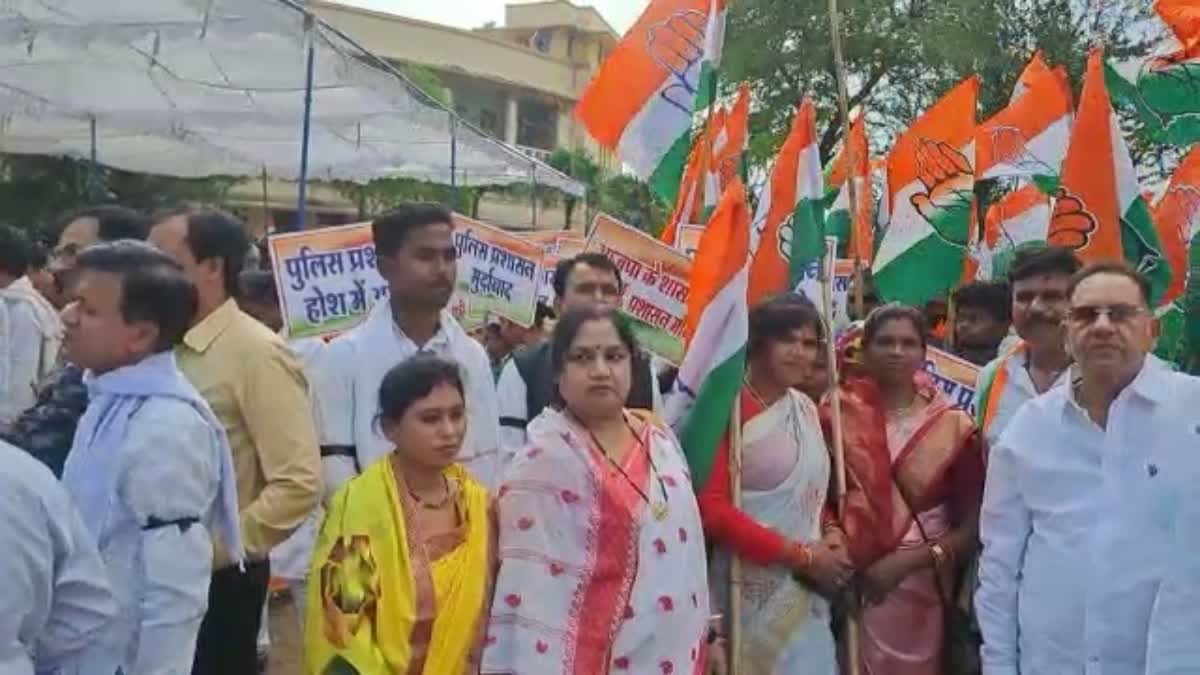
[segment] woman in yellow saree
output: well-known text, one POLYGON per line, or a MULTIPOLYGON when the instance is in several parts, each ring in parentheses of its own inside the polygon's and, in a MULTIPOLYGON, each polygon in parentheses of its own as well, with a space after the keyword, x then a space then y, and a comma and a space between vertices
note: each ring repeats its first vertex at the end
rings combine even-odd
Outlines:
POLYGON ((384 378, 380 388, 378 424, 397 448, 333 495, 316 544, 309 580, 305 629, 306 672, 312 675, 446 675, 477 672, 482 632, 491 593, 493 540, 488 491, 455 462, 467 425, 462 381, 456 365, 430 356, 417 356, 393 368, 384 378))

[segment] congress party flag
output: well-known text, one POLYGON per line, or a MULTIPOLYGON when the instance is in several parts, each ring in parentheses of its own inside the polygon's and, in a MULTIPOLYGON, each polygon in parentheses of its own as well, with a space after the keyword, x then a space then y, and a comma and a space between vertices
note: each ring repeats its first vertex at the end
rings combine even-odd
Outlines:
POLYGON ((881 294, 888 300, 919 306, 953 288, 962 278, 973 213, 975 109, 979 84, 977 77, 971 77, 958 85, 927 111, 896 141, 887 161, 887 188, 890 219, 873 264, 874 277, 881 294))
POLYGON ((779 152, 754 217, 750 243, 752 262, 749 279, 748 301, 751 306, 768 296, 793 287, 800 274, 813 260, 820 259, 824 251, 822 207, 822 180, 819 150, 816 143, 815 108, 811 100, 805 98, 795 116, 791 130, 779 152))
POLYGON ((627 32, 586 89, 576 109, 577 116, 600 145, 611 150, 668 203, 674 203, 691 146, 693 112, 710 106, 715 90, 715 75, 724 38, 727 0, 652 0, 635 25, 627 32))
POLYGON ((1046 191, 1052 193, 1057 184, 1062 162, 1066 154, 1072 121, 1072 100, 1064 69, 1051 70, 1043 64, 1040 68, 1030 66, 1023 75, 1018 88, 1021 92, 1008 106, 979 126, 976 138, 976 179, 982 180, 1006 177, 1030 178, 1046 191))
POLYGON ((869 266, 874 252, 873 205, 869 143, 867 138, 864 115, 860 114, 853 122, 843 145, 832 164, 828 180, 829 188, 838 191, 826 215, 826 233, 838 237, 847 258, 862 260, 869 266), (852 222, 848 180, 853 177, 858 208, 852 222))
POLYGON ((1035 185, 1030 184, 1005 195, 989 207, 985 219, 983 240, 975 257, 976 273, 967 276, 981 281, 1006 279, 1014 253, 1019 247, 1040 243, 1044 244, 1047 238, 1051 214, 1050 197, 1035 185))
POLYGON ((1132 160, 1110 102, 1105 82, 1102 50, 1095 48, 1089 54, 1087 72, 1063 170, 1048 234, 1049 244, 1071 247, 1082 261, 1091 261, 1124 259, 1149 278, 1152 285, 1152 303, 1161 297, 1170 280, 1170 270, 1163 256, 1162 247, 1147 204, 1140 191, 1132 160))

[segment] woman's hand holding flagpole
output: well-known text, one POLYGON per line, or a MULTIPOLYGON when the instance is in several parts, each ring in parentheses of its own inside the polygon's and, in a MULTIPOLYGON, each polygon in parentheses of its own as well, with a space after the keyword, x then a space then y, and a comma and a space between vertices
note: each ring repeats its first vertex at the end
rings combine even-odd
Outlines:
MULTIPOLYGON (((839 376, 835 341, 833 333, 833 311, 832 290, 833 270, 837 247, 837 238, 826 237, 826 252, 820 266, 820 278, 822 293, 822 307, 825 324, 826 356, 833 386, 830 396, 832 418, 831 423, 836 497, 839 519, 843 516, 847 482, 840 399, 838 394, 839 376)), ((844 635, 845 649, 845 660, 843 669, 846 675, 858 675, 860 671, 859 628, 855 596, 852 592, 850 599, 852 606, 848 612, 844 635)))

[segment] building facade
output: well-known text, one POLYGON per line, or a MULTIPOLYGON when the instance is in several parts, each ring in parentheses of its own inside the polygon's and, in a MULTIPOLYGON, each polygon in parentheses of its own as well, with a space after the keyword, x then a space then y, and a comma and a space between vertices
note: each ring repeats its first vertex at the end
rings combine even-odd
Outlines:
MULTIPOLYGON (((543 162, 558 148, 584 149, 604 167, 613 167, 612 155, 598 147, 572 113, 586 86, 620 37, 595 9, 560 0, 506 5, 504 26, 490 25, 467 30, 322 0, 308 3, 318 16, 372 52, 398 66, 417 66, 435 75, 450 105, 466 122, 543 162)), ((518 199, 487 193, 478 205, 479 218, 515 229, 560 229, 568 225, 561 199, 539 202, 536 212, 529 198, 518 199)), ((263 231, 295 218, 294 187, 272 181, 266 190, 259 181, 235 188, 234 200, 242 204, 254 230, 263 231)), ((317 185, 310 187, 309 224, 348 222, 358 215, 354 204, 333 190, 317 185)), ((570 227, 582 228, 582 215, 576 214, 570 227)))

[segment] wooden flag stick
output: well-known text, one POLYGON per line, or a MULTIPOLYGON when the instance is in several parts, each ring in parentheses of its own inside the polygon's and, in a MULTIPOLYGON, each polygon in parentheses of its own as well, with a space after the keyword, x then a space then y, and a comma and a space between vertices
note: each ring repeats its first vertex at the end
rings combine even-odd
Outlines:
MULTIPOLYGON (((730 557, 730 595, 728 623, 729 627, 729 675, 739 675, 741 671, 740 662, 742 638, 741 607, 742 579, 741 557, 733 553, 730 557)), ((740 388, 734 400, 731 413, 729 431, 730 439, 729 465, 732 499, 734 508, 740 510, 742 506, 742 468, 741 464, 742 444, 740 405, 741 393, 740 388)))
MULTIPOLYGON (((825 329, 826 356, 833 387, 830 395, 831 411, 831 432, 832 436, 836 500, 840 519, 843 515, 847 483, 847 476, 839 388, 839 377, 836 348, 833 331, 833 306, 832 293, 833 261, 836 251, 837 239, 829 236, 826 240, 827 250, 820 267, 820 278, 825 329)), ((844 633, 845 637, 846 655, 843 671, 846 675, 860 675, 859 624, 853 606, 848 614, 844 633)))
MULTIPOLYGON (((849 165, 852 158, 849 151, 851 121, 850 117, 847 75, 843 54, 840 30, 840 14, 837 0, 829 0, 829 14, 832 48, 836 73, 839 111, 843 132, 843 150, 847 165, 846 179, 847 183, 850 216, 849 237, 850 241, 855 241, 855 234, 859 212, 859 206, 857 198, 857 188, 849 165)), ((861 270, 861 253, 856 244, 855 253, 854 277, 856 290, 854 299, 856 314, 861 320, 864 309, 863 292, 863 276, 861 270)))

